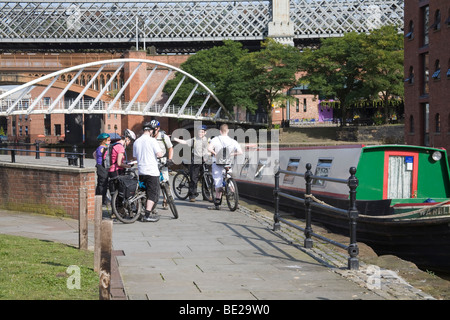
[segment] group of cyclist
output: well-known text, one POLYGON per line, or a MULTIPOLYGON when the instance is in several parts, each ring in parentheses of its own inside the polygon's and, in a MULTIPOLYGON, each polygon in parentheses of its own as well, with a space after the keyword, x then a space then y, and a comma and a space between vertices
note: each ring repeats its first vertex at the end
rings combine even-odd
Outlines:
POLYGON ((135 133, 131 130, 127 129, 117 142, 113 143, 111 150, 112 150, 110 159, 111 163, 107 168, 105 164, 108 148, 111 143, 111 138, 109 134, 105 133, 100 134, 97 138, 100 144, 98 148, 94 152, 94 156, 96 160, 97 178, 96 195, 102 195, 102 201, 103 205, 106 205, 108 187, 111 193, 115 191, 115 185, 112 178, 116 177, 124 173, 125 169, 131 167, 131 165, 127 163, 127 156, 125 151, 126 147, 136 139, 135 133))
MULTIPOLYGON (((100 144, 95 153, 98 180, 96 191, 96 195, 102 195, 104 205, 107 200, 106 195, 108 187, 111 193, 115 192, 114 178, 124 173, 126 168, 133 166, 127 160, 125 148, 133 142, 133 156, 137 163, 139 180, 145 184, 147 199, 144 212, 141 220, 145 222, 155 222, 160 219, 155 208, 160 194, 160 169, 158 165, 158 158, 165 157, 167 165, 161 169, 164 179, 168 179, 168 168, 173 162, 173 145, 169 136, 161 130, 159 121, 153 120, 143 124, 143 133, 137 140, 135 134, 131 129, 126 129, 121 139, 112 146, 110 158, 111 164, 107 170, 104 165, 106 152, 111 141, 111 137, 105 133, 100 134, 97 138, 100 144)), ((237 141, 228 136, 229 130, 227 124, 221 124, 220 129, 220 135, 210 140, 206 137, 206 126, 200 126, 196 128, 196 136, 188 140, 184 140, 174 137, 174 141, 183 144, 187 144, 191 149, 190 181, 189 190, 189 201, 194 202, 198 195, 197 188, 199 173, 203 162, 211 156, 212 164, 212 175, 216 191, 214 201, 214 206, 207 208, 219 211, 222 199, 222 171, 224 163, 220 162, 225 156, 229 158, 243 153, 237 141)), ((163 199, 163 208, 167 209, 167 204, 163 199)))

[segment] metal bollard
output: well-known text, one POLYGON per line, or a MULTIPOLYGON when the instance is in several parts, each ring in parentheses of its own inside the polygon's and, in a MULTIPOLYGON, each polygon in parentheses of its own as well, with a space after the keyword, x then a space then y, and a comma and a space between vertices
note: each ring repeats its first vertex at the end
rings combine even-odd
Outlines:
MULTIPOLYGON (((78 156, 74 154, 70 154, 67 156, 68 160, 68 165, 71 166, 77 166, 78 164, 78 156)), ((74 153, 78 153, 76 144, 75 146, 74 144, 72 152, 74 153)))
POLYGON ((311 170, 312 166, 310 163, 307 163, 306 166, 307 171, 306 171, 304 176, 306 184, 305 197, 305 216, 306 224, 304 234, 305 234, 304 247, 308 249, 312 248, 313 246, 313 241, 311 237, 312 233, 311 220, 311 203, 312 199, 310 197, 306 197, 306 195, 311 195, 311 190, 312 180, 311 176, 313 175, 311 170))
POLYGON ((35 159, 40 159, 40 151, 39 153, 40 149, 40 145, 39 143, 41 142, 36 141, 35 144, 36 148, 36 152, 35 159))
POLYGON ((275 206, 274 221, 273 231, 279 231, 281 227, 280 225, 279 218, 279 198, 280 200, 279 193, 279 178, 280 174, 278 170, 275 174, 275 187, 273 192, 274 194, 274 202, 275 206))
POLYGON ((356 189, 358 185, 358 180, 355 175, 356 173, 356 167, 351 167, 349 171, 350 172, 350 176, 348 180, 348 185, 350 189, 350 194, 349 192, 350 200, 350 204, 348 212, 350 223, 350 243, 348 247, 348 252, 350 256, 348 260, 348 268, 351 270, 355 270, 359 269, 359 262, 357 257, 359 250, 356 240, 356 228, 358 215, 358 211, 356 207, 356 189))

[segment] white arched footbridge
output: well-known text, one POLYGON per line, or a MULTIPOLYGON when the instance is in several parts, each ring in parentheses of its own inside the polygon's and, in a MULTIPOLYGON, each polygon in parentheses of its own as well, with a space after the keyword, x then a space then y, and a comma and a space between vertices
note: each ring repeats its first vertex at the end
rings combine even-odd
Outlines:
POLYGON ((208 87, 192 75, 174 66, 157 61, 142 59, 112 59, 82 64, 51 73, 25 83, 0 94, 0 116, 6 116, 20 114, 82 113, 89 114, 116 114, 167 117, 174 117, 182 119, 205 120, 215 121, 219 120, 234 121, 220 101, 208 87), (195 84, 189 95, 181 105, 173 105, 172 101, 187 78, 191 79, 195 84), (173 78, 177 72, 182 74, 181 79, 169 97, 163 96, 162 90, 169 79, 173 78), (193 96, 200 89, 207 94, 201 105, 191 105, 190 102, 193 96), (58 88, 58 97, 51 99, 45 98, 51 88, 58 88), (32 99, 29 92, 37 86, 41 86, 43 90, 32 99), (106 66, 112 75, 99 81, 99 77, 106 66), (72 92, 70 100, 64 98, 68 91, 72 92), (123 83, 118 84, 116 79, 122 79, 123 83), (127 77, 122 76, 127 67, 127 77))

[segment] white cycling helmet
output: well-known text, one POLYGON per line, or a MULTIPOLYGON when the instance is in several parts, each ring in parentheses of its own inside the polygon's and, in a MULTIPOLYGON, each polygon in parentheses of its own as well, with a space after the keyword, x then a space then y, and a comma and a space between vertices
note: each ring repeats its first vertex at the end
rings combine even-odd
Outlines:
POLYGON ((125 132, 125 137, 127 137, 131 140, 134 141, 136 140, 136 136, 134 132, 132 130, 128 129, 126 129, 125 132))

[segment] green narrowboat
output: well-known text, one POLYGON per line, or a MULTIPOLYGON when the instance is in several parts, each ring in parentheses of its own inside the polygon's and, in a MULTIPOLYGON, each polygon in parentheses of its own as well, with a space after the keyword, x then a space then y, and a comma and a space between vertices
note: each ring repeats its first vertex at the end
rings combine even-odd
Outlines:
MULTIPOLYGON (((359 181, 356 195, 359 214, 357 222, 357 240, 371 246, 379 255, 392 254, 413 262, 423 269, 450 272, 450 178, 447 154, 445 149, 406 145, 380 145, 374 146, 352 145, 342 146, 283 148, 274 150, 260 149, 248 153, 242 164, 236 164, 233 171, 241 196, 263 201, 273 200, 274 176, 277 167, 289 171, 304 173, 307 162, 312 165, 312 171, 315 176, 325 176, 342 179, 349 179, 349 167, 357 168, 356 176, 359 181)), ((312 194, 319 200, 336 207, 348 209, 349 190, 347 186, 314 178, 312 186, 312 194)), ((331 211, 314 209, 312 219, 322 224, 331 231, 348 235, 349 223, 347 215, 341 215, 331 211)), ((305 188, 304 178, 287 174, 280 174, 280 187, 281 191, 304 198, 305 188)), ((304 210, 296 203, 286 199, 280 204, 300 218, 304 218, 304 210)))

